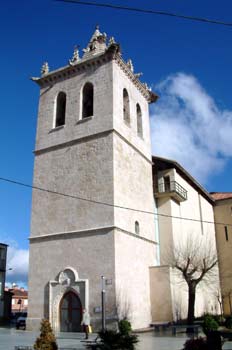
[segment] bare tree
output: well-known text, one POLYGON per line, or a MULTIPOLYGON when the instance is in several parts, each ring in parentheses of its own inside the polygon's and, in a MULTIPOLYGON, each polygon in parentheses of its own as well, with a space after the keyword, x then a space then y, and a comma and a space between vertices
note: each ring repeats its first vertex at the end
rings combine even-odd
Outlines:
POLYGON ((175 246, 171 255, 171 266, 176 269, 179 273, 182 279, 187 283, 188 289, 188 314, 187 319, 190 326, 194 321, 195 309, 196 289, 199 284, 203 282, 210 282, 215 281, 216 272, 215 268, 218 262, 216 250, 211 243, 210 240, 204 237, 204 239, 190 238, 181 244, 175 246))

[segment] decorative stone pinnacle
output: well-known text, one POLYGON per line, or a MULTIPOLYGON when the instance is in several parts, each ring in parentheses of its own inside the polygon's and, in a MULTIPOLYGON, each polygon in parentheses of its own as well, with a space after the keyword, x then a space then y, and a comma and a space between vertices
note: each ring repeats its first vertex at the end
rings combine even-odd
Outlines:
POLYGON ((93 34, 86 48, 84 49, 83 50, 84 53, 83 57, 84 59, 92 57, 97 54, 104 52, 106 48, 106 41, 107 35, 104 33, 102 34, 99 29, 99 26, 97 25, 93 34))
POLYGON ((109 45, 112 45, 116 43, 114 37, 112 37, 114 36, 110 37, 109 41, 109 45))
POLYGON ((140 73, 136 73, 134 74, 136 78, 140 78, 143 74, 142 72, 138 72, 140 73))
POLYGON ((134 72, 134 69, 133 64, 131 59, 130 58, 127 62, 127 65, 132 72, 134 72))
POLYGON ((151 90, 148 85, 147 83, 143 83, 144 87, 148 90, 150 91, 151 90))
POLYGON ((88 47, 81 50, 85 53, 86 53, 90 51, 90 48, 88 47))
POLYGON ((73 56, 71 60, 69 60, 69 64, 72 65, 73 65, 79 61, 80 60, 79 53, 79 49, 78 51, 79 46, 75 46, 74 49, 73 56))
POLYGON ((44 62, 41 68, 41 75, 43 76, 49 73, 49 69, 48 62, 44 62))

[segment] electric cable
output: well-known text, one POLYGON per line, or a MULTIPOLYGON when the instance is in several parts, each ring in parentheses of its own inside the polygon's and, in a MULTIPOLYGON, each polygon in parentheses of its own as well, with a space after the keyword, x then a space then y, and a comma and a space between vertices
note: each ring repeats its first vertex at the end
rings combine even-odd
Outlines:
POLYGON ((80 196, 68 194, 43 188, 37 186, 31 185, 25 183, 10 179, 2 177, 0 177, 0 181, 2 181, 21 186, 45 192, 70 198, 88 202, 95 204, 126 210, 129 210, 135 212, 140 212, 140 213, 152 215, 164 217, 176 219, 202 223, 211 224, 217 225, 232 226, 232 224, 228 223, 216 222, 191 218, 176 216, 165 214, 159 213, 143 210, 112 204, 105 202, 95 200, 86 198, 80 196))
POLYGON ((162 15, 165 16, 174 17, 182 19, 194 21, 207 23, 226 26, 232 27, 232 22, 227 22, 216 20, 206 18, 191 16, 168 12, 148 9, 138 8, 125 6, 109 4, 110 3, 98 3, 90 1, 68 0, 55 0, 53 1, 71 3, 82 5, 100 7, 108 8, 116 10, 121 10, 134 12, 138 12, 148 14, 162 15))

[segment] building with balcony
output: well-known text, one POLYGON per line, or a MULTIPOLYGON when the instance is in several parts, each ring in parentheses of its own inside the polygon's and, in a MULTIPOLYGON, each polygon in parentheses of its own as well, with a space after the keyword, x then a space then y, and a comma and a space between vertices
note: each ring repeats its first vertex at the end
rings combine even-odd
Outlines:
MULTIPOLYGON (((152 290, 156 292, 151 294, 152 302, 152 317, 154 321, 173 320, 186 317, 188 295, 187 284, 180 279, 176 273, 170 266, 170 262, 174 252, 188 244, 192 246, 197 242, 201 241, 203 246, 212 246, 212 251, 216 251, 215 229, 214 222, 214 200, 206 190, 176 161, 159 157, 153 156, 153 183, 155 204, 157 241, 158 243, 157 254, 160 258, 157 266, 150 268, 152 290)), ((219 289, 219 279, 217 270, 214 288, 208 289, 203 285, 198 288, 196 302, 196 315, 200 315, 206 312, 216 312, 219 307, 216 296, 219 289)))

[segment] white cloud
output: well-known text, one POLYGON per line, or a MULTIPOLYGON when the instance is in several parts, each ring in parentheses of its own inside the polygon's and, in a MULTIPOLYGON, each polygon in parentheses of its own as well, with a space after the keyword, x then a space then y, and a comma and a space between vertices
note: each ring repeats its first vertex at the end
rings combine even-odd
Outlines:
POLYGON ((153 154, 177 160, 184 167, 196 178, 204 184, 210 176, 223 170, 228 158, 232 156, 232 111, 224 110, 220 110, 213 99, 206 92, 195 77, 182 73, 178 73, 170 76, 154 88, 160 94, 160 99, 154 107, 151 119, 151 126, 153 154))
POLYGON ((18 247, 18 243, 16 241, 7 239, 8 240, 2 240, 2 242, 4 241, 7 245, 8 243, 7 258, 7 262, 6 283, 7 285, 11 286, 12 283, 16 283, 19 287, 22 286, 26 287, 25 286, 27 285, 28 275, 29 253, 30 252, 26 249, 22 249, 18 247), (13 270, 8 270, 11 269, 13 270))

